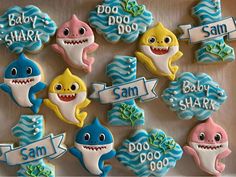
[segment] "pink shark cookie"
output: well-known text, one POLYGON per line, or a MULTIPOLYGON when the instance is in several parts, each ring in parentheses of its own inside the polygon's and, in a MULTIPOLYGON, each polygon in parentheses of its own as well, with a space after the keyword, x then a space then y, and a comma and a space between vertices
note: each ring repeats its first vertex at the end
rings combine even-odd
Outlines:
POLYGON ((195 163, 204 171, 212 175, 219 176, 221 175, 225 168, 225 164, 221 163, 221 159, 222 159, 228 156, 231 152, 231 151, 228 147, 228 138, 227 134, 224 129, 213 121, 212 118, 208 118, 205 122, 201 123, 198 125, 191 131, 188 142, 189 146, 184 146, 184 152, 192 156, 193 156, 195 163))
POLYGON ((76 16, 77 15, 73 15, 71 19, 63 24, 61 26, 58 30, 56 36, 56 40, 57 44, 52 44, 52 48, 61 55, 67 63, 73 67, 82 69, 86 71, 87 72, 91 72, 92 68, 92 64, 94 63, 94 58, 92 57, 88 57, 87 54, 93 52, 98 48, 98 44, 96 44, 94 40, 94 35, 92 29, 86 23, 79 20, 76 16))

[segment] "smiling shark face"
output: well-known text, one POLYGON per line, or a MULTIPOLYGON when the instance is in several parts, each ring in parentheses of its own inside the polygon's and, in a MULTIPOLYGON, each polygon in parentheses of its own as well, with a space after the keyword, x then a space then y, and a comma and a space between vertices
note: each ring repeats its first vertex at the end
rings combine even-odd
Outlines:
POLYGON ((79 66, 84 65, 83 60, 82 62, 82 57, 84 49, 94 43, 94 35, 92 29, 86 23, 79 20, 76 16, 77 15, 73 15, 71 19, 63 24, 61 25, 62 26, 58 29, 56 37, 57 42, 64 50, 67 56, 66 59, 71 65, 75 66, 79 66))
POLYGON ((76 106, 80 105, 81 104, 86 100, 87 96, 87 89, 85 83, 78 77, 72 74, 69 69, 66 69, 63 74, 56 77, 51 83, 49 87, 49 94, 48 92, 49 99, 52 103, 58 107, 60 111, 64 118, 71 122, 78 123, 78 121, 76 117, 76 106))
POLYGON ((83 128, 77 133, 75 143, 75 147, 82 153, 83 159, 84 164, 88 171, 93 174, 98 175, 102 174, 102 172, 100 168, 99 167, 99 160, 101 156, 113 150, 113 137, 110 131, 106 128, 102 126, 97 118, 92 122, 92 124, 87 126, 83 128))
POLYGON ((32 104, 29 99, 29 91, 31 87, 35 85, 41 81, 41 73, 39 68, 36 63, 29 59, 24 56, 24 54, 19 55, 19 59, 15 60, 8 65, 4 72, 4 83, 10 87, 11 89, 12 95, 17 103, 18 104, 23 107, 30 107, 33 105, 32 104))
POLYGON ((223 153, 225 151, 228 149, 228 138, 227 134, 223 128, 215 123, 213 121, 210 117, 208 120, 202 123, 201 123, 194 128, 190 134, 189 139, 189 144, 197 153, 201 162, 199 163, 201 164, 200 168, 209 173, 215 175, 221 173, 217 170, 216 166, 218 162, 217 158, 219 154, 223 153))

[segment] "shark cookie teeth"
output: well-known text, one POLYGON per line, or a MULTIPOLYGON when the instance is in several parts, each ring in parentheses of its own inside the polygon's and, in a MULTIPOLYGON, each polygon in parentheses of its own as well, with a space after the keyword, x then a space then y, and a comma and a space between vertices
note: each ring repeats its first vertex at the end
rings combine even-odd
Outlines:
POLYGON ((178 66, 172 66, 172 62, 179 60, 182 56, 183 54, 179 50, 179 45, 178 41, 176 37, 172 32, 167 29, 160 23, 159 22, 156 26, 150 29, 146 32, 144 34, 141 38, 139 42, 140 49, 135 54, 139 61, 145 65, 146 67, 153 75, 158 76, 163 76, 167 77, 171 80, 175 80, 175 77, 177 72, 179 68, 178 66))
POLYGON ((22 107, 30 108, 34 113, 38 113, 43 100, 41 99, 36 98, 36 93, 37 93, 45 88, 46 86, 42 81, 41 83, 42 78, 42 74, 39 67, 38 68, 37 63, 29 59, 23 54, 21 54, 18 59, 10 63, 6 68, 4 72, 4 83, 0 84, 0 88, 11 96, 11 97, 16 103, 18 105, 22 107))
POLYGON ((49 87, 48 95, 48 99, 44 99, 44 104, 54 111, 57 116, 63 121, 67 123, 75 125, 79 127, 82 127, 87 116, 87 112, 81 112, 81 108, 82 109, 86 107, 90 104, 90 100, 87 99, 87 91, 86 84, 78 77, 72 74, 69 69, 66 69, 63 74, 56 77, 51 83, 49 87))
POLYGON ((92 65, 94 62, 94 58, 92 57, 88 57, 87 54, 93 52, 98 48, 98 44, 95 43, 94 35, 92 29, 86 23, 79 20, 76 15, 73 15, 70 20, 61 25, 57 32, 56 38, 57 44, 53 44, 52 47, 55 51, 61 55, 67 63, 73 67, 80 69, 81 69, 87 72, 91 72, 92 70, 92 65))
POLYGON ((219 176, 221 175, 225 168, 225 165, 220 161, 223 159, 228 156, 231 152, 231 151, 228 147, 228 137, 226 131, 219 125, 214 122, 212 118, 208 118, 205 122, 201 123, 195 127, 194 128, 191 132, 188 141, 188 145, 184 146, 184 152, 192 156, 196 164, 197 165, 204 171, 212 175, 219 176))
POLYGON ((69 149, 70 153, 80 160, 81 163, 89 173, 94 174, 92 175, 106 176, 112 168, 112 167, 108 165, 104 165, 104 161, 112 158, 116 155, 116 151, 114 149, 114 142, 113 137, 110 131, 105 127, 100 124, 99 119, 96 118, 91 124, 81 129, 77 134, 75 140, 75 146, 69 149))

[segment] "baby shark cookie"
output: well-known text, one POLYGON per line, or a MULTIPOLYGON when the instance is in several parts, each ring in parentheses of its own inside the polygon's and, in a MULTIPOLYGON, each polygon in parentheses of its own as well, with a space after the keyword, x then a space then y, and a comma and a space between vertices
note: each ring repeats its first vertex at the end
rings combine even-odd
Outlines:
POLYGON ((210 118, 206 120, 206 121, 199 124, 192 130, 189 137, 188 142, 189 145, 185 146, 184 147, 184 151, 188 154, 192 156, 196 164, 197 165, 204 171, 212 175, 216 176, 220 176, 222 172, 223 172, 225 168, 225 164, 222 163, 221 160, 227 157, 231 152, 231 151, 228 147, 228 137, 226 131, 219 125, 214 122, 212 118, 210 118))
POLYGON ((225 37, 229 40, 236 40, 236 29, 235 20, 233 17, 223 18, 222 17, 221 0, 199 0, 198 4, 192 8, 192 14, 199 19, 200 25, 198 26, 192 26, 191 24, 185 25, 181 25, 179 26, 183 34, 180 36, 180 40, 189 40, 192 44, 201 43, 201 48, 196 51, 195 55, 197 63, 202 63, 206 64, 209 63, 215 63, 230 62, 235 60, 235 54, 234 49, 225 43, 225 37))
POLYGON ((164 176, 168 172, 170 168, 174 168, 176 164, 176 161, 181 159, 183 153, 182 149, 179 144, 177 144, 173 138, 167 136, 162 130, 156 129, 151 130, 149 133, 145 130, 142 129, 135 132, 133 136, 128 139, 126 139, 118 149, 116 156, 121 163, 126 166, 133 171, 136 175, 141 177, 144 176, 164 176))
POLYGON ((92 29, 86 23, 79 20, 76 16, 77 15, 73 15, 70 20, 61 25, 57 32, 56 37, 57 44, 52 45, 52 48, 63 57, 65 61, 73 67, 85 70, 87 72, 91 72, 92 70, 92 65, 94 62, 94 58, 92 57, 87 57, 88 53, 92 53, 93 52, 98 48, 98 44, 96 43, 95 42, 94 35, 92 29))
POLYGON ((60 134, 55 136, 52 134, 47 135, 49 136, 44 136, 44 119, 42 115, 22 115, 17 125, 12 128, 12 132, 15 137, 19 139, 19 146, 15 148, 13 144, 0 144, 0 161, 9 164, 7 165, 15 166, 20 165, 20 169, 17 173, 17 176, 26 177, 52 177, 56 176, 55 173, 55 167, 47 162, 46 158, 51 160, 59 157, 66 153, 67 149, 64 143, 65 137, 65 133, 60 134))
POLYGON ((114 146, 114 142, 112 134, 108 129, 100 124, 99 119, 96 118, 91 124, 81 129, 77 134, 75 140, 75 147, 70 148, 69 150, 75 157, 79 159, 84 168, 90 173, 94 175, 104 176, 108 176, 107 175, 112 168, 110 165, 104 165, 104 161, 112 158, 115 156, 116 152, 113 146, 114 146))
POLYGON ((50 37, 54 35, 57 27, 54 21, 47 14, 42 12, 38 7, 31 5, 23 7, 15 6, 8 9, 0 18, 0 42, 6 46, 11 52, 16 53, 22 53, 23 51, 32 52, 38 52, 42 48, 43 44, 49 42, 50 37))
POLYGON ((163 76, 167 77, 171 80, 174 80, 177 72, 179 68, 178 66, 172 66, 173 62, 179 60, 183 54, 179 50, 179 45, 178 41, 176 37, 172 32, 167 29, 160 23, 159 22, 156 26, 148 30, 141 38, 139 42, 140 50, 135 53, 135 54, 139 61, 143 63, 152 74, 156 76, 163 76))
POLYGON ((170 87, 163 91, 162 97, 165 103, 169 106, 171 110, 177 112, 178 117, 181 119, 186 120, 190 119, 194 117, 199 120, 204 120, 213 114, 214 111, 217 111, 227 98, 225 91, 221 88, 219 86, 210 76, 204 73, 194 74, 189 72, 185 72, 178 77, 176 81, 170 82, 170 87))
POLYGON ((48 99, 44 99, 44 104, 54 111, 59 118, 63 121, 67 123, 75 125, 79 127, 83 127, 84 121, 87 116, 87 112, 81 112, 81 108, 82 109, 88 106, 90 102, 87 98, 87 89, 85 83, 78 77, 72 74, 69 69, 66 69, 63 74, 56 77, 51 83, 49 87, 48 95, 48 99))
POLYGON ((46 86, 43 82, 41 82, 42 78, 42 74, 39 67, 38 67, 37 63, 29 59, 23 54, 21 54, 17 60, 15 60, 8 65, 5 69, 4 74, 4 83, 0 84, 0 88, 11 96, 11 97, 16 103, 18 105, 22 107, 26 107, 31 109, 34 113, 38 113, 40 106, 41 105, 43 100, 40 98, 36 98, 36 93, 43 90, 46 86))
POLYGON ((146 9, 144 5, 140 5, 134 0, 115 0, 109 1, 107 0, 103 0, 102 4, 97 6, 95 10, 91 11, 90 15, 89 20, 90 25, 96 29, 96 31, 104 36, 106 40, 113 43, 117 42, 121 40, 127 43, 132 43, 138 38, 140 34, 144 33, 148 27, 152 24, 153 20, 152 13, 146 9))

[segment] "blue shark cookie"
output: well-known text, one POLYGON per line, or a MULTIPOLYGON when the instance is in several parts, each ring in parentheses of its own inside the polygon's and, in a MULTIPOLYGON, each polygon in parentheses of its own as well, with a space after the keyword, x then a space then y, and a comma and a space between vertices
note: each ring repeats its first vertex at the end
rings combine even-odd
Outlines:
POLYGON ((157 177, 163 176, 168 172, 170 168, 174 168, 176 164, 176 161, 180 160, 182 156, 183 151, 179 144, 177 144, 173 138, 167 136, 162 130, 158 129, 152 129, 149 133, 145 130, 141 129, 136 131, 133 136, 128 139, 126 139, 118 149, 116 158, 123 164, 133 171, 136 175, 141 177, 144 176, 159 176, 157 177))
POLYGON ((67 150, 66 146, 64 144, 65 134, 56 135, 50 134, 44 137, 44 119, 42 115, 22 115, 17 125, 12 128, 12 132, 15 137, 19 139, 19 146, 14 148, 14 144, 0 144, 0 161, 12 166, 20 165, 21 168, 17 171, 17 176, 26 177, 55 177, 55 170, 54 166, 46 162, 44 158, 50 159, 54 159, 59 157, 63 155, 67 150))
POLYGON ((192 8, 192 14, 199 19, 200 26, 195 27, 190 24, 188 25, 180 25, 180 28, 183 33, 180 37, 181 40, 190 40, 191 43, 202 43, 201 48, 197 50, 195 55, 197 63, 211 63, 230 62, 235 60, 235 54, 234 49, 226 44, 224 38, 226 36, 231 40, 236 40, 236 27, 234 18, 231 17, 227 18, 222 18, 221 0, 199 0, 198 4, 192 8))
POLYGON ((42 74, 39 68, 35 62, 29 59, 23 54, 21 54, 17 60, 15 60, 8 65, 5 69, 4 74, 4 83, 0 84, 0 88, 4 91, 9 94, 16 104, 22 107, 30 108, 34 113, 38 113, 40 106, 41 105, 43 100, 39 98, 36 98, 36 93, 37 93, 45 88, 46 86, 42 81, 41 83, 42 78, 42 74))
POLYGON ((156 79, 147 80, 143 77, 139 78, 136 78, 137 60, 135 57, 125 56, 115 56, 114 60, 109 64, 108 64, 106 72, 108 76, 112 79, 112 86, 107 87, 105 83, 96 83, 92 84, 94 92, 90 96, 90 98, 99 100, 103 104, 112 104, 112 109, 108 111, 108 119, 110 124, 116 126, 136 126, 143 125, 145 121, 144 118, 144 110, 138 107, 135 101, 135 99, 142 101, 148 101, 157 98, 157 94, 155 92, 155 88, 157 84, 158 80, 156 79))
POLYGON ((31 5, 27 5, 29 6, 23 7, 15 6, 8 9, 0 18, 0 42, 8 48, 11 52, 16 53, 22 53, 23 51, 32 52, 37 52, 42 48, 43 44, 49 42, 50 37, 54 35, 56 31, 57 27, 54 21, 47 14, 42 12, 38 7, 31 5))
POLYGON ((219 87, 218 83, 214 82, 210 76, 204 73, 194 74, 189 72, 185 72, 178 77, 176 81, 170 82, 170 87, 163 91, 162 97, 165 103, 169 106, 171 110, 177 112, 178 118, 186 120, 190 119, 193 117, 201 121, 206 119, 210 117, 214 111, 217 111, 227 98, 225 91, 219 87))
POLYGON ((81 129, 77 134, 75 140, 75 147, 70 148, 69 150, 75 157, 79 159, 84 168, 93 175, 106 176, 112 168, 112 167, 108 165, 104 165, 104 161, 112 158, 115 156, 116 152, 113 147, 114 146, 114 142, 113 137, 110 131, 105 127, 100 124, 99 119, 96 118, 91 124, 81 129))
POLYGON ((148 27, 152 24, 153 20, 152 13, 146 9, 145 5, 140 5, 134 0, 103 0, 102 4, 97 6, 95 10, 91 11, 90 15, 89 20, 90 25, 96 29, 98 33, 103 34, 106 40, 113 43, 117 42, 121 40, 127 43, 132 43, 137 39, 140 34, 144 33, 148 27))

